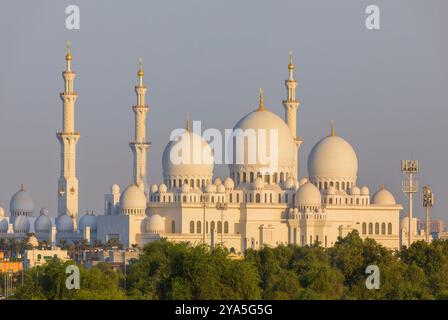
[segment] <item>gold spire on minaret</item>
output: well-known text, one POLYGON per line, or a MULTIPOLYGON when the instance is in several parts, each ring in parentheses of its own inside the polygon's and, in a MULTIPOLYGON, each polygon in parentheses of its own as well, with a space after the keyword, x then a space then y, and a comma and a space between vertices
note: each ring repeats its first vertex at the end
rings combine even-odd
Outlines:
POLYGON ((187 113, 186 122, 186 130, 187 132, 191 132, 190 121, 190 115, 191 114, 187 113))
POLYGON ((67 71, 70 71, 71 69, 71 62, 72 58, 70 48, 70 41, 67 41, 66 47, 67 49, 66 57, 65 58, 67 62, 67 71))
POLYGON ((139 81, 139 85, 142 86, 143 84, 143 78, 144 74, 142 64, 142 58, 139 58, 139 68, 138 73, 139 81))
POLYGON ((331 120, 331 129, 330 136, 335 136, 335 129, 334 122, 335 121, 331 120))
POLYGON ((262 111, 264 111, 265 110, 264 105, 264 92, 262 88, 260 88, 259 91, 259 109, 257 110, 262 111))
POLYGON ((293 60, 293 53, 291 48, 289 55, 290 58, 288 68, 291 69, 289 70, 294 69, 293 60))

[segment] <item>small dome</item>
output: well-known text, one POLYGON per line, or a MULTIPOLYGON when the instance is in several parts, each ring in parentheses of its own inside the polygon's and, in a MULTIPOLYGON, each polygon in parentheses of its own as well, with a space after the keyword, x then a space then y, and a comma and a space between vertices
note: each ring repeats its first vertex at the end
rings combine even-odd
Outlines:
POLYGON ((4 215, 4 209, 0 207, 0 217, 3 217, 4 215))
POLYGON ((38 247, 39 245, 38 239, 37 239, 35 235, 31 235, 28 240, 28 245, 30 245, 32 247, 38 247))
POLYGON ((306 183, 300 187, 296 194, 297 204, 300 207, 305 207, 310 206, 312 207, 321 206, 321 194, 319 190, 314 184, 310 183, 306 183))
POLYGON ((181 187, 181 191, 182 193, 186 193, 190 192, 190 186, 187 184, 183 184, 181 187))
POLYGON ((29 233, 30 229, 30 224, 29 220, 26 216, 20 215, 21 216, 17 216, 14 222, 14 232, 17 233, 29 233))
POLYGON ((335 187, 333 186, 329 186, 327 190, 327 194, 330 195, 335 195, 336 191, 335 187))
POLYGON ((264 182, 262 178, 261 177, 257 177, 254 181, 253 184, 253 188, 256 190, 262 190, 264 187, 264 182))
POLYGON ((352 146, 344 139, 333 134, 320 140, 312 149, 309 156, 307 165, 309 174, 312 181, 319 178, 325 178, 348 179, 356 181, 358 166, 358 162, 356 154, 352 146))
POLYGON ((66 214, 57 218, 56 225, 57 231, 59 232, 68 233, 73 231, 74 229, 72 218, 66 214))
POLYGON ((216 192, 216 186, 212 184, 208 184, 205 189, 206 194, 207 193, 211 193, 216 192))
POLYGON ((226 189, 224 185, 223 184, 219 184, 221 185, 218 185, 217 190, 218 193, 225 193, 226 189))
POLYGON ((372 203, 376 205, 394 205, 396 204, 395 199, 391 192, 390 192, 386 189, 383 186, 381 189, 374 194, 372 199, 372 203))
POLYGON ((301 186, 305 184, 308 183, 308 178, 305 177, 299 180, 300 187, 301 186))
POLYGON ((364 187, 361 187, 360 191, 361 195, 365 196, 369 195, 369 190, 367 186, 362 186, 364 187))
POLYGON ((166 145, 162 157, 163 175, 165 179, 176 178, 182 176, 187 176, 212 177, 213 173, 214 163, 213 151, 207 141, 197 134, 196 133, 184 130, 181 134, 178 135, 166 145), (184 150, 188 152, 189 147, 189 154, 183 154, 184 150))
POLYGON ((167 191, 167 186, 163 183, 161 184, 160 184, 159 188, 159 192, 162 193, 166 193, 167 191))
POLYGON ((213 184, 217 186, 221 185, 222 184, 222 180, 218 177, 214 180, 213 184))
POLYGON ((44 207, 43 207, 40 212, 40 216, 35 220, 34 225, 35 232, 40 233, 49 233, 51 229, 52 224, 50 219, 48 216, 48 210, 44 207))
POLYGON ((15 193, 12 197, 10 203, 10 211, 11 213, 20 214, 27 213, 31 214, 34 210, 34 202, 29 193, 25 190, 23 186, 22 186, 20 190, 15 193))
POLYGON ((91 231, 96 231, 97 229, 97 220, 95 215, 86 213, 88 214, 86 214, 80 218, 79 223, 79 229, 82 231, 84 231, 87 226, 89 226, 91 231))
POLYGON ((359 187, 355 186, 353 186, 350 190, 350 194, 353 195, 360 195, 361 192, 359 187))
POLYGON ((7 219, 6 218, 2 218, 1 220, 0 218, 0 233, 7 233, 9 227, 9 223, 7 219))
POLYGON ((111 193, 114 194, 119 194, 120 192, 120 188, 118 184, 113 184, 111 188, 111 193))
POLYGON ((157 193, 158 191, 158 185, 156 184, 152 184, 150 189, 151 193, 157 193))
POLYGON ((287 179, 285 183, 285 188, 288 189, 293 189, 295 186, 295 181, 294 179, 290 177, 290 178, 287 179))
POLYGON ((134 184, 132 184, 124 190, 120 198, 120 205, 122 209, 146 209, 146 197, 144 191, 134 184))
POLYGON ((152 214, 147 221, 146 230, 150 233, 161 233, 165 232, 165 218, 157 214, 152 214))
POLYGON ((231 190, 233 189, 235 184, 232 178, 228 177, 224 180, 224 185, 227 190, 231 190))

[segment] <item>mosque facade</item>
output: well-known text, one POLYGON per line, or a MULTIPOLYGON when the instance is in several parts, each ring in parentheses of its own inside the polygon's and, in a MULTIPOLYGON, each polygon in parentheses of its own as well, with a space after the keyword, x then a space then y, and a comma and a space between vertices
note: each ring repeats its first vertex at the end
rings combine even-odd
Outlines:
MULTIPOLYGON (((126 247, 139 246, 161 239, 178 242, 189 242, 193 244, 222 245, 237 253, 243 252, 247 249, 291 244, 333 246, 337 239, 356 229, 362 238, 371 238, 390 249, 399 249, 401 242, 400 212, 403 206, 396 203, 394 196, 383 186, 374 192, 358 182, 358 160, 354 148, 343 138, 336 134, 333 123, 329 133, 314 145, 307 159, 308 173, 299 177, 298 167, 300 147, 303 141, 297 134, 297 115, 300 104, 296 97, 297 82, 294 78, 294 65, 291 58, 288 66, 289 76, 285 83, 287 93, 283 105, 285 113, 283 117, 267 109, 261 91, 258 109, 249 112, 234 125, 233 132, 255 132, 256 136, 262 132, 275 132, 278 143, 276 150, 276 166, 267 170, 266 164, 257 157, 253 162, 245 151, 253 147, 245 138, 233 146, 234 156, 243 155, 239 161, 232 161, 228 166, 229 173, 227 177, 214 176, 214 151, 209 142, 191 128, 189 118, 185 129, 174 139, 168 142, 162 156, 163 181, 148 186, 147 160, 150 144, 146 136, 146 122, 149 108, 146 99, 147 88, 143 81, 144 74, 141 62, 138 71, 138 82, 135 88, 137 102, 131 108, 134 114, 135 124, 134 140, 129 144, 133 157, 133 182, 122 191, 116 183, 104 197, 104 213, 96 215, 89 213, 78 217, 78 181, 76 173, 76 145, 80 136, 75 127, 75 106, 77 94, 74 90, 75 73, 70 66, 72 58, 68 47, 66 58, 66 69, 63 73, 65 88, 60 95, 63 102, 63 126, 57 137, 61 147, 61 167, 57 193, 58 211, 56 218, 51 217, 45 207, 34 217, 34 202, 23 186, 11 199, 9 215, 0 209, 0 238, 24 238, 32 232, 39 241, 44 240, 55 244, 62 240, 69 242, 85 239, 92 244, 98 240, 104 243, 114 238, 126 247), (200 161, 174 162, 172 155, 180 151, 190 159, 200 159, 200 161), (185 140, 190 142, 187 148, 179 145, 185 140)), ((265 140, 254 143, 257 156, 260 148, 269 150, 265 140)))

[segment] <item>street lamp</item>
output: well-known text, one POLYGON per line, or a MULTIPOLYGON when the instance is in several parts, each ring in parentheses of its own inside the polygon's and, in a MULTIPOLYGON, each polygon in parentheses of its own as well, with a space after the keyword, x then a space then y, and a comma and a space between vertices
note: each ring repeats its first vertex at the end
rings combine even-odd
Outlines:
POLYGON ((401 169, 402 173, 408 177, 408 181, 402 181, 402 190, 404 194, 408 196, 409 200, 409 212, 408 235, 408 249, 412 243, 412 215, 413 193, 418 193, 418 185, 417 181, 414 181, 413 176, 418 173, 419 169, 419 160, 401 160, 401 169))
POLYGON ((216 206, 217 210, 220 210, 221 212, 221 245, 223 245, 223 227, 224 229, 223 220, 223 211, 228 209, 227 203, 219 202, 218 202, 216 206))
POLYGON ((434 206, 434 195, 429 185, 424 185, 422 195, 423 207, 425 207, 426 213, 426 229, 425 231, 426 241, 429 242, 430 224, 430 222, 429 209, 434 206))
POLYGON ((204 245, 205 244, 206 232, 206 219, 205 215, 208 199, 209 201, 209 195, 204 195, 206 194, 202 195, 202 199, 203 213, 203 230, 202 230, 203 237, 202 241, 204 245))

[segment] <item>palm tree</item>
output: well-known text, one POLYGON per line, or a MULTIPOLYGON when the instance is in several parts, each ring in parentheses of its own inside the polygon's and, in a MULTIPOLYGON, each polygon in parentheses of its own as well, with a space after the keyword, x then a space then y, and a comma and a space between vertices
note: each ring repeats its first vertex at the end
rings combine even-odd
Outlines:
POLYGON ((66 249, 67 245, 67 241, 64 239, 60 239, 58 243, 61 248, 62 249, 66 249))

